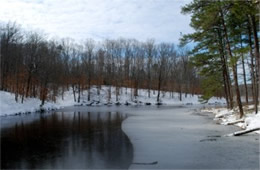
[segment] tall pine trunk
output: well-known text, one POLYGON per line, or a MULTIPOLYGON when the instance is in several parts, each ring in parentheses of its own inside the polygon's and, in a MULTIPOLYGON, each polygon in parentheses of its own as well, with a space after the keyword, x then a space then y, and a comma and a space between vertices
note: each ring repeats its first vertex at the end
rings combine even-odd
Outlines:
MULTIPOLYGON (((245 94, 246 92, 245 96, 246 94, 246 102, 248 105, 248 91, 246 76, 245 68, 244 57, 243 53, 241 53, 242 65, 243 73, 243 77, 245 89, 245 94)), ((240 42, 241 48, 243 48, 242 41, 242 36, 241 34, 240 42)))
MULTIPOLYGON (((257 93, 256 90, 256 83, 255 68, 254 57, 253 53, 252 40, 251 36, 252 36, 251 32, 251 28, 249 24, 248 27, 248 40, 250 51, 250 67, 251 79, 252 87, 251 85, 252 92, 253 102, 255 106, 255 107, 257 106, 256 93, 257 93)), ((256 112, 256 108, 255 109, 256 112)))
MULTIPOLYGON (((240 94, 238 81, 237 74, 237 70, 236 63, 232 63, 232 68, 234 80, 235 86, 236 96, 237 100, 237 104, 239 108, 240 117, 242 118, 244 114, 242 105, 241 98, 240 94)), ((226 40, 227 46, 227 50, 231 60, 231 62, 234 62, 234 58, 231 51, 231 47, 228 37, 227 29, 226 26, 223 13, 222 9, 220 9, 220 12, 221 18, 224 34, 226 40)))
POLYGON ((255 102, 255 112, 258 113, 258 106, 259 102, 258 100, 259 94, 260 78, 260 67, 259 50, 259 45, 257 32, 257 28, 256 23, 255 16, 251 15, 249 17, 251 22, 249 23, 251 23, 251 27, 253 32, 254 42, 254 47, 255 45, 254 51, 256 63, 256 70, 255 68, 256 76, 256 85, 255 89, 256 87, 255 102))
POLYGON ((221 30, 219 29, 217 29, 218 33, 219 49, 220 54, 221 58, 222 66, 222 70, 224 85, 225 94, 227 102, 227 107, 231 109, 233 109, 233 95, 231 86, 230 77, 227 65, 227 60, 225 56, 223 43, 223 39, 221 34, 221 30))

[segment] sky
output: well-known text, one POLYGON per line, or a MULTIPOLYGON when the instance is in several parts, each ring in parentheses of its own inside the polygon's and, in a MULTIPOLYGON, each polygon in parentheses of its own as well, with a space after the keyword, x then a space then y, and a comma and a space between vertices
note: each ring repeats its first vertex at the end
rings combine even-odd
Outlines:
POLYGON ((190 0, 0 0, 0 22, 15 21, 27 30, 33 30, 42 31, 52 37, 65 38, 69 37, 78 40, 83 40, 89 38, 99 41, 109 38, 112 39, 116 39, 121 37, 128 38, 133 38, 142 41, 152 38, 157 42, 172 42, 178 45, 181 34, 184 34, 193 32, 192 28, 189 26, 190 20, 190 16, 181 14, 181 7, 192 1, 190 0))

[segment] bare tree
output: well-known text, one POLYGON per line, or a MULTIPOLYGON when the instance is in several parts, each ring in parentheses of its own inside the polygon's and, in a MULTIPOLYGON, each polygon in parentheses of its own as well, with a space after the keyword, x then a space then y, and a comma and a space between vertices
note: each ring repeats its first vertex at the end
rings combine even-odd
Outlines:
POLYGON ((87 76, 87 80, 88 96, 88 101, 90 101, 91 89, 91 83, 93 75, 94 65, 94 60, 93 62, 94 57, 95 53, 94 55, 95 41, 91 39, 88 39, 87 41, 86 39, 84 53, 83 57, 83 61, 85 68, 87 76))

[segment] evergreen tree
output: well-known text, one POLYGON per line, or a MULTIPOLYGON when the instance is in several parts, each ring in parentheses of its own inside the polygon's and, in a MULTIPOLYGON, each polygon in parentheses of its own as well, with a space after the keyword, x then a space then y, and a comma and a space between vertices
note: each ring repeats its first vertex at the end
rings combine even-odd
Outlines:
POLYGON ((182 44, 185 44, 191 41, 195 42, 195 47, 192 52, 193 58, 192 63, 200 70, 200 74, 203 76, 203 87, 204 94, 203 98, 207 100, 212 96, 219 94, 221 87, 223 92, 224 91, 227 103, 229 108, 233 108, 233 101, 232 86, 235 90, 236 101, 240 114, 240 118, 244 115, 242 105, 238 81, 237 65, 240 59, 242 62, 244 86, 246 93, 246 101, 248 104, 248 98, 247 79, 245 69, 245 60, 248 55, 254 53, 254 57, 251 61, 251 74, 254 100, 256 113, 257 111, 259 88, 259 47, 257 34, 256 19, 259 3, 258 1, 225 1, 223 0, 213 1, 195 0, 181 9, 184 14, 192 14, 190 25, 194 28, 195 32, 191 34, 184 35, 182 38, 182 44), (230 74, 230 70, 232 74, 233 82, 231 84, 230 74))

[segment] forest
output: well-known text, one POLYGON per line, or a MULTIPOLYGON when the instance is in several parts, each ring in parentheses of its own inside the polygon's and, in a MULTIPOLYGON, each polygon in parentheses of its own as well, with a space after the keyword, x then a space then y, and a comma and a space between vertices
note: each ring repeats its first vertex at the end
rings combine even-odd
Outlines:
POLYGON ((192 42, 196 44, 194 48, 191 52, 192 56, 191 61, 198 70, 199 74, 203 77, 201 84, 203 90, 202 92, 205 99, 212 97, 219 90, 224 91, 225 96, 228 108, 232 109, 238 106, 240 115, 242 118, 244 114, 243 105, 241 98, 241 85, 245 91, 245 105, 253 101, 256 114, 258 111, 259 100, 260 70, 259 47, 259 0, 231 1, 219 0, 213 1, 195 0, 182 8, 182 14, 191 14, 191 21, 190 25, 195 30, 194 33, 184 35, 181 40, 183 45, 192 42), (242 71, 238 71, 238 65, 242 65, 242 71), (238 78, 240 74, 242 74, 242 78, 238 78), (251 93, 249 95, 249 88, 250 88, 251 93), (246 74, 248 72, 251 74, 246 74))
MULTIPOLYGON (((72 89, 75 102, 80 102, 82 92, 93 87, 97 88, 97 96, 102 85, 109 86, 109 98, 111 98, 111 86, 115 87, 116 99, 123 92, 119 89, 130 87, 133 98, 138 96, 138 89, 147 89, 149 98, 152 90, 158 90, 157 101, 159 103, 162 91, 179 92, 179 100, 182 100, 183 94, 202 94, 202 100, 206 101, 214 96, 225 97, 228 108, 232 109, 238 105, 241 118, 244 114, 241 91, 241 87, 245 93, 245 103, 254 102, 256 114, 259 103, 260 65, 259 54, 259 1, 255 0, 247 1, 213 1, 195 0, 182 8, 182 13, 191 15, 191 26, 195 31, 190 34, 183 34, 180 45, 176 45, 172 43, 158 43, 151 39, 144 42, 128 38, 108 39, 101 41, 89 39, 79 42, 70 38, 52 39, 42 33, 35 31, 25 30, 15 22, 2 23, 0 27, 1 57, 1 77, 0 90, 15 93, 15 100, 23 102, 26 97, 37 97, 41 99, 43 106, 46 100, 54 101, 58 95, 63 96, 65 91, 72 89), (195 46, 189 51, 185 45, 191 43, 195 46), (237 70, 240 65, 242 71, 237 70), (240 73, 243 78, 238 78, 240 73)), ((87 100, 91 100, 89 92, 87 100)))
MULTIPOLYGON (((22 103, 26 97, 36 97, 41 99, 43 106, 46 100, 50 100, 55 101, 56 96, 63 95, 65 91, 72 89, 75 102, 81 102, 81 95, 84 90, 90 90, 91 87, 96 87, 98 96, 102 84, 103 85, 109 86, 109 100, 111 97, 111 86, 116 87, 116 101, 121 93, 120 88, 128 87, 132 88, 131 95, 135 98, 138 94, 138 89, 142 88, 147 89, 149 98, 152 90, 158 90, 157 99, 158 103, 160 100, 161 91, 179 92, 179 100, 182 100, 182 95, 187 93, 196 94, 200 94, 200 79, 194 66, 189 63, 188 50, 174 45, 173 43, 157 43, 152 39, 142 42, 135 39, 126 39, 122 38, 116 39, 109 39, 98 42, 92 39, 87 39, 81 42, 77 42, 70 38, 65 38, 60 40, 52 39, 48 39, 46 35, 35 32, 23 30, 18 24, 10 22, 1 25, 1 83, 0 90, 8 91, 15 94, 15 100, 21 99, 22 103)), ((89 92, 87 100, 91 100, 89 92)))

